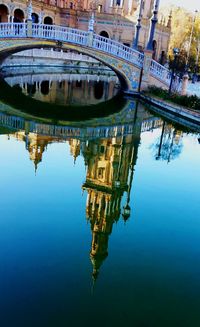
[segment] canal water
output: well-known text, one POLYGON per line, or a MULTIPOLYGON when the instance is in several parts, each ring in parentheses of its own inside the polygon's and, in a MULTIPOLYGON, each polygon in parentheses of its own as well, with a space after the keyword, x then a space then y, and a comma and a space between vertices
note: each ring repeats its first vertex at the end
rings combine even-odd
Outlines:
POLYGON ((0 88, 0 253, 0 321, 2 327, 48 327, 79 326, 198 327, 200 323, 200 207, 199 195, 200 175, 200 155, 199 132, 166 121, 150 112, 145 105, 132 99, 121 99, 117 78, 106 74, 97 74, 95 79, 89 72, 79 73, 78 81, 72 72, 46 72, 42 74, 35 71, 28 74, 16 72, 6 72, 0 88), (91 117, 85 111, 85 119, 77 121, 69 114, 63 119, 62 111, 91 110, 91 117), (49 116, 40 112, 45 108, 45 103, 51 107, 49 116), (96 105, 102 111, 100 116, 93 109, 96 105), (53 111, 58 105, 62 107, 58 113, 53 111))

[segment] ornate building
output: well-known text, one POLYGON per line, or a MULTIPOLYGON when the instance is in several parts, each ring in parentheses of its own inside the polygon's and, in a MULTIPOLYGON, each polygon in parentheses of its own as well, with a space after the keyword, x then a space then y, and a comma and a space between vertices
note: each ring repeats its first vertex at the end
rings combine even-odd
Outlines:
MULTIPOLYGON (((152 11, 154 4, 154 0, 124 0, 79 0, 75 1, 53 0, 45 0, 43 1, 32 1, 32 5, 33 11, 32 18, 35 23, 54 24, 87 30, 92 10, 95 10, 95 24, 94 29, 97 34, 114 39, 123 43, 126 45, 131 46, 135 35, 135 28, 140 11, 141 15, 141 27, 138 45, 142 49, 146 47, 148 39, 150 27, 150 19, 152 15, 152 11)), ((27 20, 27 10, 28 2, 25 0, 18 0, 14 1, 8 0, 0 0, 0 22, 8 22, 12 21, 17 22, 22 22, 27 20)), ((160 18, 156 28, 154 44, 155 58, 159 60, 167 53, 171 29, 170 17, 168 22, 167 22, 160 18)))

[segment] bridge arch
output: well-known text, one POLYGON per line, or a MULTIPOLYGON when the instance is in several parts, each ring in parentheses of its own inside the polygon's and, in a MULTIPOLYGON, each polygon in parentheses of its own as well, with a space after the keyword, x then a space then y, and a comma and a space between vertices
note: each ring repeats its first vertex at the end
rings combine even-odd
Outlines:
MULTIPOLYGON (((132 71, 133 67, 130 65, 124 62, 124 60, 115 59, 112 55, 104 54, 96 49, 89 48, 73 44, 63 42, 62 47, 63 51, 70 50, 87 55, 97 60, 114 71, 119 79, 121 86, 124 91, 128 90, 132 87, 130 79, 130 75, 132 75, 132 71), (121 69, 124 68, 124 71, 121 69)), ((52 48, 57 49, 61 46, 55 41, 50 41, 27 39, 19 40, 19 43, 16 39, 14 40, 7 40, 10 41, 11 45, 3 49, 3 52, 0 48, 0 57, 2 60, 14 53, 25 50, 29 49, 38 48, 52 48)), ((139 80, 140 68, 135 67, 134 75, 137 74, 136 79, 139 80)))

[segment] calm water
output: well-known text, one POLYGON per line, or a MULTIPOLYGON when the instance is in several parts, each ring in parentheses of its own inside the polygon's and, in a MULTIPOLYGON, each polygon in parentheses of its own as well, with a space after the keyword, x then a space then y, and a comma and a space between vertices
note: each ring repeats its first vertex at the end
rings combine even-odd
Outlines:
MULTIPOLYGON (((142 104, 127 100, 120 112, 101 118, 97 118, 83 122, 66 122, 59 120, 35 118, 18 111, 3 100, 0 104, 0 272, 0 322, 3 327, 95 326, 182 327, 200 327, 200 205, 199 196, 200 174, 200 153, 199 134, 192 132, 186 133, 180 128, 149 113, 142 104)), ((93 84, 91 93, 95 90, 93 84)))

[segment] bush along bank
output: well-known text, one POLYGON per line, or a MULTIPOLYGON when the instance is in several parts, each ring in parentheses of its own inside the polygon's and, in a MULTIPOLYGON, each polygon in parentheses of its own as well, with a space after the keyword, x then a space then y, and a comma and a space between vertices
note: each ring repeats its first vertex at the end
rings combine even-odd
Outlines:
POLYGON ((162 99, 165 100, 169 101, 176 104, 188 108, 186 109, 198 110, 200 113, 200 98, 195 95, 190 95, 192 96, 173 94, 169 95, 168 91, 154 86, 150 86, 147 92, 144 93, 147 93, 149 95, 153 95, 162 99))

